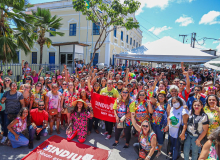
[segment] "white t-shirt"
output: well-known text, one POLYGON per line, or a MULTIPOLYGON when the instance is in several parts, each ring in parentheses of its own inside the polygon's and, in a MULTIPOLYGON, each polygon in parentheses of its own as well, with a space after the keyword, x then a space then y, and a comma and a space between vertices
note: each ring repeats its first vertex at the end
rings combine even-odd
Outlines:
POLYGON ((179 109, 175 109, 173 106, 170 111, 169 121, 170 119, 169 130, 169 135, 173 137, 173 138, 177 138, 178 136, 178 131, 180 126, 183 122, 182 116, 186 114, 188 115, 188 110, 186 110, 182 105, 179 109))
POLYGON ((78 68, 82 68, 82 65, 78 63, 77 63, 76 67, 78 68))

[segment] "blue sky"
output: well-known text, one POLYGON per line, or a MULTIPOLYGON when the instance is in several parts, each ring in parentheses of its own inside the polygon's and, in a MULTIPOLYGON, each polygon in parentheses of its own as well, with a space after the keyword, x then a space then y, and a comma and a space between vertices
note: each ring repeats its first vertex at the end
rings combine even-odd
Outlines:
MULTIPOLYGON (((220 0, 138 0, 142 3, 141 7, 136 14, 136 18, 140 23, 140 28, 143 32, 143 44, 154 41, 165 36, 170 36, 182 42, 182 37, 179 37, 179 34, 187 34, 186 43, 190 43, 191 35, 192 31, 197 33, 196 39, 198 40, 199 44, 195 43, 197 48, 206 49, 217 49, 220 53, 220 41, 212 40, 207 40, 203 42, 203 37, 220 39, 220 0), (154 33, 155 35, 151 34, 154 33)), ((33 4, 53 1, 57 0, 29 0, 29 2, 33 4)))

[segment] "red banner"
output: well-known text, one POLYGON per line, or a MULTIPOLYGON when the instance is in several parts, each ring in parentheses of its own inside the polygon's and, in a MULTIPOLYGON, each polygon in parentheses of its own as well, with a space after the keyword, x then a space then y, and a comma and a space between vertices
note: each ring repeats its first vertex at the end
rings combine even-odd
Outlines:
POLYGON ((114 116, 113 106, 115 102, 116 98, 112 98, 107 96, 103 96, 96 93, 93 93, 92 96, 91 103, 93 108, 94 116, 95 117, 102 120, 112 122, 116 122, 115 115, 114 116))
POLYGON ((102 149, 72 141, 70 142, 63 138, 56 135, 53 136, 46 140, 31 152, 21 160, 49 160, 47 159, 56 160, 107 160, 110 154, 110 151, 102 149))

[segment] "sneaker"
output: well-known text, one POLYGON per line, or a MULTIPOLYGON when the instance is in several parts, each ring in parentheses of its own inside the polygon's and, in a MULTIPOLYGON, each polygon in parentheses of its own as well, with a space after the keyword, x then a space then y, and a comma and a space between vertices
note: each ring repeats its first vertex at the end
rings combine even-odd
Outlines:
POLYGON ((1 141, 2 145, 3 144, 6 142, 7 138, 8 137, 3 136, 2 140, 1 141))
POLYGON ((109 140, 111 137, 111 135, 106 135, 108 136, 104 139, 109 140))
POLYGON ((124 145, 123 149, 124 148, 125 149, 130 147, 128 145, 124 145))
POLYGON ((120 143, 118 142, 119 143, 115 143, 111 146, 115 147, 120 143))
POLYGON ((28 147, 30 148, 28 149, 33 149, 33 142, 29 142, 28 147))
POLYGON ((40 140, 41 138, 39 134, 36 136, 36 140, 40 140))
POLYGON ((53 126, 53 130, 56 130, 56 128, 54 124, 53 126))
POLYGON ((106 132, 102 133, 100 133, 104 136, 108 134, 107 130, 106 132))

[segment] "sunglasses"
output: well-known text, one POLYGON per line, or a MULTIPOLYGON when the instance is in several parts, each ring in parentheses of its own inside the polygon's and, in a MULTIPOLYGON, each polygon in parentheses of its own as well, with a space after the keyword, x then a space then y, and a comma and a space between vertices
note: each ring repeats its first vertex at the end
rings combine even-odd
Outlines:
POLYGON ((138 84, 138 86, 142 86, 142 84, 138 84))
POLYGON ((28 80, 32 80, 29 78, 25 79, 28 80))
POLYGON ((5 80, 5 82, 9 82, 11 80, 5 80))
POLYGON ((43 105, 37 105, 40 106, 45 106, 43 105))
POLYGON ((122 86, 124 84, 118 84, 116 85, 122 86))
POLYGON ((186 85, 187 84, 181 83, 178 84, 182 85, 186 85))
POLYGON ((103 75, 103 73, 98 74, 101 75, 103 75))
POLYGON ((149 81, 149 83, 154 83, 154 81, 149 81))
POLYGON ((112 85, 114 83, 107 83, 108 85, 112 85))
POLYGON ((146 125, 142 125, 143 127, 148 128, 150 126, 146 125))
POLYGON ((53 82, 48 82, 46 83, 51 84, 53 82))
POLYGON ((39 85, 35 86, 38 87, 42 87, 39 85))
POLYGON ((136 84, 136 82, 132 82, 130 83, 136 84))
POLYGON ((64 84, 62 85, 66 85, 68 84, 64 84))
POLYGON ((127 92, 123 92, 121 93, 128 94, 128 92, 127 92))
POLYGON ((141 94, 138 96, 145 96, 145 94, 141 94))
POLYGON ((202 90, 195 89, 195 91, 200 91, 202 90))
POLYGON ((132 86, 127 86, 127 88, 132 88, 132 86))

